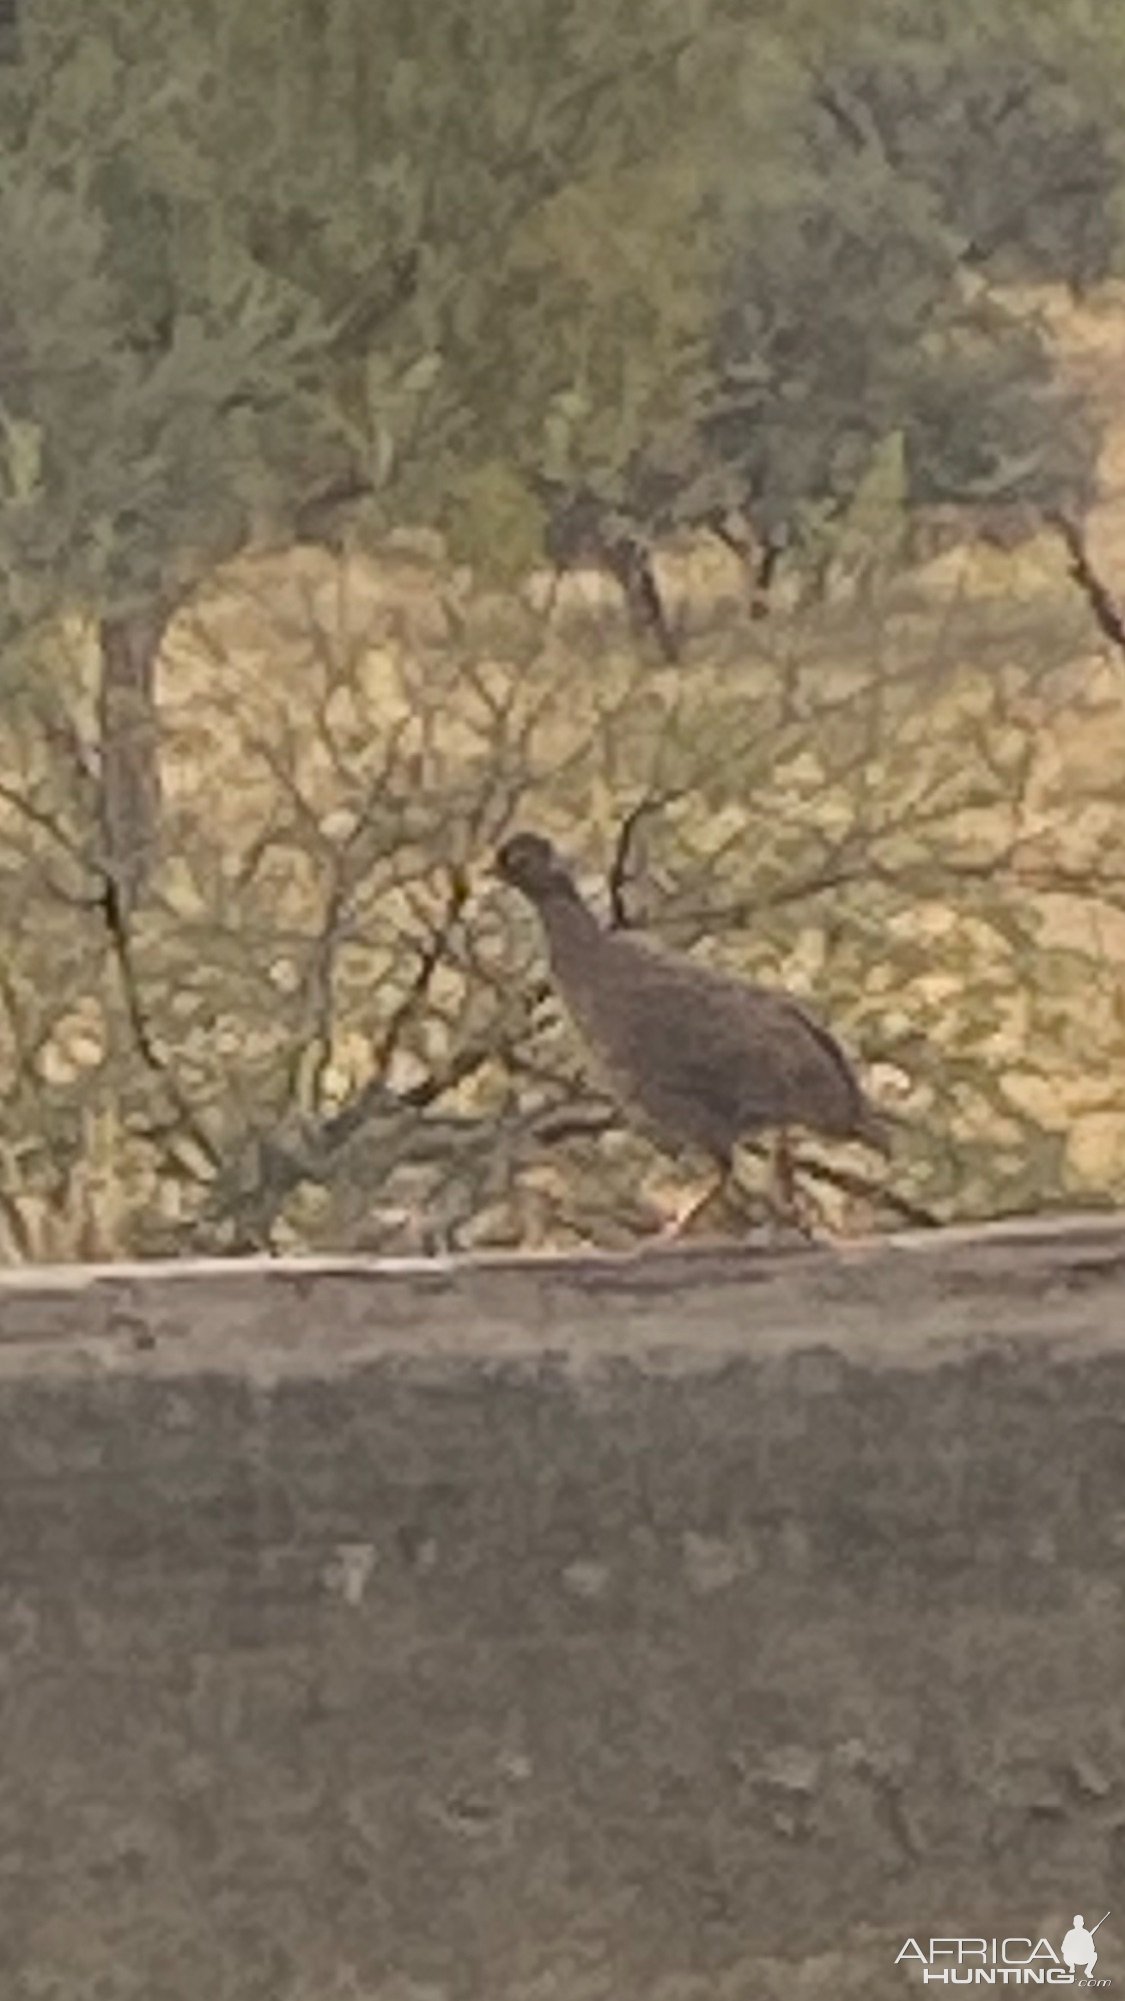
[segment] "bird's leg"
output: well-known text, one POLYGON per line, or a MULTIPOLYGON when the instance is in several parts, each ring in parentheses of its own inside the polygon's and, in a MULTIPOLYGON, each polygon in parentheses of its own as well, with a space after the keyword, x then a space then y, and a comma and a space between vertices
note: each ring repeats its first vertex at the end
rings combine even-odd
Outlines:
POLYGON ((778 1220, 798 1229, 804 1237, 811 1237, 813 1233, 807 1218, 803 1215, 797 1186, 796 1173, 788 1131, 783 1128, 778 1132, 774 1145, 772 1160, 770 1203, 778 1220))
POLYGON ((772 1162, 772 1173, 773 1187, 780 1206, 785 1212, 792 1214, 797 1205, 796 1172, 788 1129, 782 1128, 775 1137, 772 1162))
POLYGON ((659 1233, 663 1241, 677 1240, 683 1233, 690 1222, 724 1192, 731 1177, 733 1165, 731 1161, 720 1162, 717 1178, 709 1183, 702 1193, 694 1197, 667 1222, 659 1233))

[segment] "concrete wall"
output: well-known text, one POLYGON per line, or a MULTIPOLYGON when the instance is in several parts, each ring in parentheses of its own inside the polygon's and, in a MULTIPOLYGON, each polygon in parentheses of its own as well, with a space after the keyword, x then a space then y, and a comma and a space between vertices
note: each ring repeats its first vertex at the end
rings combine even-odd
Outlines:
POLYGON ((1113 1905, 1098 1973, 1125 1977, 1125 1226, 1109 1221, 778 1257, 688 1250, 636 1259, 401 1266, 248 1264, 6 1274, 0 1280, 0 1995, 26 2001, 843 2001, 913 1991, 894 1955, 909 1934, 1048 1934, 1113 1905))

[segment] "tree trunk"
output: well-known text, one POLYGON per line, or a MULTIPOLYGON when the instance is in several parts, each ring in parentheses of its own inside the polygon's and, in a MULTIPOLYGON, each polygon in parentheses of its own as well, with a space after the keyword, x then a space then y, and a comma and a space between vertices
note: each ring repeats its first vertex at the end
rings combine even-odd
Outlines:
POLYGON ((650 552, 638 539, 623 534, 607 544, 603 560, 623 591, 630 619, 636 633, 654 635, 666 662, 675 664, 679 658, 679 646, 663 601, 650 552))
POLYGON ((126 924, 145 888, 155 860, 159 831, 160 797, 159 738, 156 704, 156 665, 169 613, 162 607, 102 618, 99 625, 100 673, 97 714, 100 758, 102 860, 117 919, 126 924))

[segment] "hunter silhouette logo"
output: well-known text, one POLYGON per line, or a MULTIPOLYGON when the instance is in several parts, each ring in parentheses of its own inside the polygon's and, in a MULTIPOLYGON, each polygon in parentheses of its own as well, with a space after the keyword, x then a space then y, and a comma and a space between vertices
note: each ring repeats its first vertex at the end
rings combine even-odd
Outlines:
POLYGON ((1099 1954, 1094 1941, 1094 1934, 1110 1915, 1108 1911, 1091 1930, 1086 1930, 1082 1914, 1075 1914, 1073 1926, 1064 1939, 1062 1947, 1062 1957, 1072 1974, 1079 1970, 1086 1975, 1092 1974, 1099 1954))
POLYGON ((1112 1978, 1095 1974, 1100 1952, 1095 1936, 1112 1913, 1107 1912, 1089 1929, 1081 1912, 1076 1915, 1058 1950, 1047 1939, 1013 1936, 1004 1938, 932 1937, 923 1944, 911 1936, 896 1955, 895 1963, 920 1968, 923 1983, 938 1982, 951 1986, 972 1987, 1022 1986, 1027 1987, 1076 1987, 1083 1990, 1102 1990, 1113 1986, 1112 1978))

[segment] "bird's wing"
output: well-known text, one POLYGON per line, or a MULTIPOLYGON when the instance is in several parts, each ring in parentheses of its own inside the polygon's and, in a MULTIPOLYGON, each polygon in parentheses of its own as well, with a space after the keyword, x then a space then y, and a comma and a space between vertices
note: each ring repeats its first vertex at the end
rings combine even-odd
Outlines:
POLYGON ((629 1068, 659 1076, 666 1088, 706 1102, 729 1118, 740 1116, 746 1125, 793 1122, 818 1123, 817 1112, 828 1127, 844 1129, 863 1111, 863 1096, 845 1055, 829 1033, 791 997, 653 948, 641 940, 620 937, 613 984, 619 987, 622 1001, 606 1042, 629 1068))
POLYGON ((850 1061, 836 1038, 801 1002, 788 994, 774 996, 793 1024, 792 1047, 799 1060, 808 1063, 815 1046, 817 1067, 821 1074, 826 1074, 825 1065, 834 1073, 845 1100, 861 1122, 868 1110, 864 1094, 850 1061))

